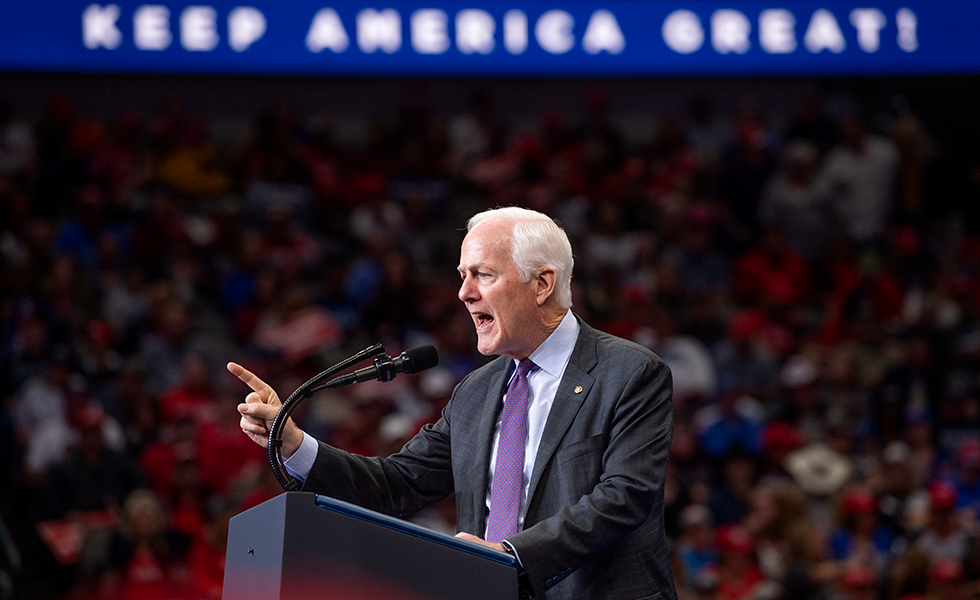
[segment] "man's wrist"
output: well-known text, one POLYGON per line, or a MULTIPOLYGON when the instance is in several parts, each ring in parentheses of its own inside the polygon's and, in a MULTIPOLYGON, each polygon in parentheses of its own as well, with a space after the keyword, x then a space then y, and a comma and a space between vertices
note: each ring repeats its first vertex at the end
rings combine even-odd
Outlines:
POLYGON ((522 563, 516 548, 510 541, 505 539, 500 542, 506 552, 514 557, 517 563, 519 592, 519 599, 526 600, 534 596, 533 588, 531 587, 527 572, 522 563))
POLYGON ((500 542, 506 552, 514 557, 517 562, 518 566, 523 570, 523 566, 521 563, 520 558, 514 546, 507 540, 505 539, 500 542))
POLYGON ((295 453, 289 458, 284 460, 283 464, 289 474, 305 482, 308 477, 317 456, 319 445, 315 439, 311 436, 306 435, 302 430, 298 430, 301 437, 301 442, 295 453))
POLYGON ((291 458, 301 445, 304 439, 304 432, 294 425, 291 418, 283 430, 282 437, 282 446, 281 455, 284 460, 291 458))

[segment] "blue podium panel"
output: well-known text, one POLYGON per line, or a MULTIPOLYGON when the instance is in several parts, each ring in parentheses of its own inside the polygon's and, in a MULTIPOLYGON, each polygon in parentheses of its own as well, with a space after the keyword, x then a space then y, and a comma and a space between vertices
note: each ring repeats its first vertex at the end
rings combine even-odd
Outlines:
POLYGON ((517 571, 513 557, 337 500, 302 492, 288 492, 234 517, 230 521, 223 595, 224 600, 388 599, 415 600, 516 600, 518 596, 517 571))
POLYGON ((154 73, 279 74, 377 76, 649 76, 980 74, 980 47, 973 29, 980 20, 980 3, 973 0, 843 0, 774 2, 766 0, 546 0, 395 0, 378 3, 365 0, 154 0, 10 2, 0 3, 0 70, 154 73))

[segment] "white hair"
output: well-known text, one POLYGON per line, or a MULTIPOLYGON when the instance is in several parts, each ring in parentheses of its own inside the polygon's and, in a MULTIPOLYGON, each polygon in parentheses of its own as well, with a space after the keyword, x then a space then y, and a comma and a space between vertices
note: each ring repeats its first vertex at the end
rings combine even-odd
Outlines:
POLYGON ((477 225, 487 220, 503 218, 514 221, 511 233, 511 257, 518 271, 521 281, 526 283, 543 268, 550 267, 556 271, 556 284, 553 298, 561 306, 569 309, 572 305, 571 280, 574 263, 571 245, 565 232, 557 223, 545 214, 531 210, 513 206, 487 210, 471 217, 467 223, 467 231, 471 231, 477 225))

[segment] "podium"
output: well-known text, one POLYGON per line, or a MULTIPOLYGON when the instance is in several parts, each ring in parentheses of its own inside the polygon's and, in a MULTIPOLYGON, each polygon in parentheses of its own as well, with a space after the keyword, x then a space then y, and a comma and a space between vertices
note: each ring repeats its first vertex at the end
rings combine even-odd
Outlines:
POLYGON ((222 600, 518 600, 517 562, 512 556, 413 524, 328 497, 306 492, 287 492, 230 519, 222 600))

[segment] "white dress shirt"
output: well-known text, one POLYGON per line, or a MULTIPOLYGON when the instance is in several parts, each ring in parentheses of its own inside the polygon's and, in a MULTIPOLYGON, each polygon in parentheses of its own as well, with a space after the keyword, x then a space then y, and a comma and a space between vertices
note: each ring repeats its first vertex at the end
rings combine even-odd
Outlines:
MULTIPOLYGON (((545 341, 530 354, 529 358, 538 368, 528 375, 529 392, 528 409, 528 434, 525 449, 522 493, 519 514, 519 527, 523 527, 527 506, 527 495, 537 453, 548 417, 560 382, 579 334, 580 326, 569 309, 559 325, 545 341)), ((489 514, 491 498, 492 481, 500 433, 501 415, 498 415, 493 437, 485 503, 489 514)), ((511 380, 516 374, 516 368, 519 361, 514 359, 511 380)), ((506 394, 505 389, 501 399, 501 405, 506 394)))
MULTIPOLYGON (((580 331, 580 325, 569 309, 555 331, 528 357, 538 366, 528 377, 530 395, 528 403, 528 436, 525 448, 525 459, 521 503, 518 522, 523 526, 527 505, 527 494, 537 452, 550 411, 560 382, 566 368, 580 331)), ((299 448, 284 464, 288 473, 304 481, 308 476, 317 456, 318 444, 315 438, 303 432, 303 439, 299 448)), ((499 438, 501 420, 498 416, 493 436, 486 496, 486 505, 489 514, 493 473, 499 438)), ((514 368, 511 377, 515 374, 518 361, 513 360, 514 368)), ((506 389, 500 399, 502 405, 506 389)))

